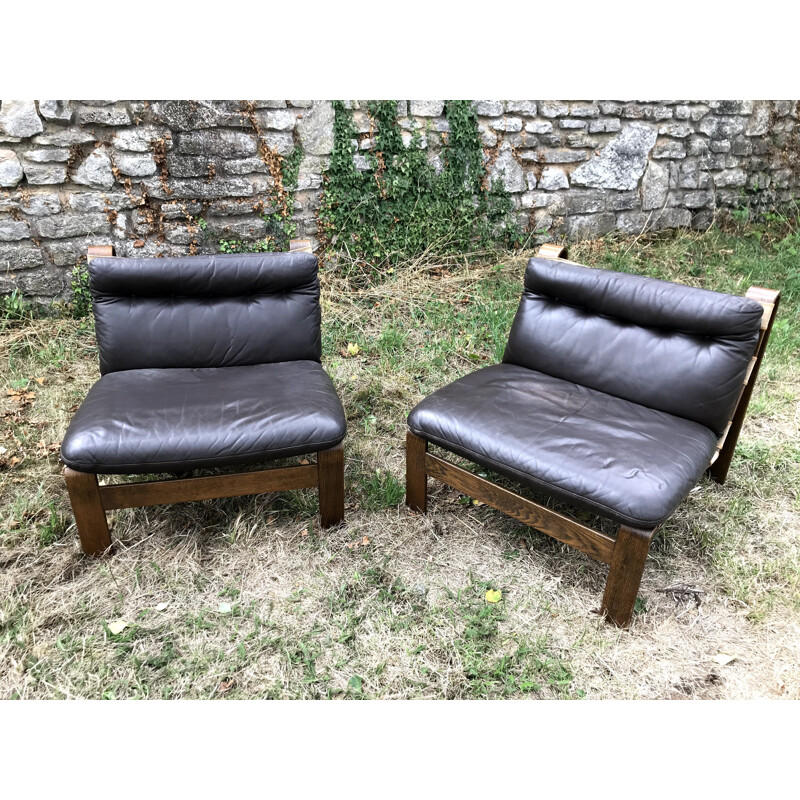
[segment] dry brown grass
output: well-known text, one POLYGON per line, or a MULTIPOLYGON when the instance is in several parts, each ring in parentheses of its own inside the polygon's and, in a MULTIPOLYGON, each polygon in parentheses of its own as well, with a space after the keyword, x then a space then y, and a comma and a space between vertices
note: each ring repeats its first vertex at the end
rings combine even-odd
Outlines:
POLYGON ((797 565, 800 374, 790 358, 774 359, 764 377, 726 487, 703 480, 656 538, 640 593, 647 603, 629 631, 616 630, 591 612, 598 606, 607 571, 602 565, 485 507, 468 506, 458 493, 433 484, 430 514, 414 516, 398 501, 403 483, 405 414, 429 390, 494 358, 516 304, 525 257, 515 256, 496 264, 418 262, 398 271, 396 280, 356 291, 328 273, 322 283, 326 364, 348 411, 346 524, 319 532, 312 491, 115 512, 113 518, 114 553, 101 561, 82 556, 54 449, 75 407, 98 374, 93 339, 73 320, 32 321, 0 332, 3 373, 0 492, 0 697, 46 698, 69 697, 311 697, 468 698, 472 697, 707 698, 800 697, 800 571, 797 565), (678 583, 703 590, 701 606, 660 591, 678 583), (489 585, 504 592, 499 608, 487 608, 482 595, 489 585), (5 393, 27 378, 28 401, 5 393), (129 624, 119 635, 110 634, 107 623, 122 619, 129 624), (358 357, 340 355, 349 341, 360 344, 358 357))

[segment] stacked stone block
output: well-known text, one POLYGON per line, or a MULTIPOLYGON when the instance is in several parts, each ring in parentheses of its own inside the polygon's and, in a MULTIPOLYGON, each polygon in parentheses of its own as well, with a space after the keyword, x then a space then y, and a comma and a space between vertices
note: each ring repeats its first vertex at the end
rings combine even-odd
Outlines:
POLYGON ((157 256, 217 252, 220 238, 251 240, 264 238, 267 218, 275 211, 269 201, 273 179, 261 149, 264 144, 283 157, 302 142, 304 153, 294 215, 304 236, 314 232, 314 218, 325 161, 332 147, 333 108, 329 102, 271 100, 257 101, 41 101, 3 101, 0 107, 0 293, 19 288, 25 295, 42 298, 66 295, 70 284, 70 268, 84 258, 89 244, 114 244, 119 255, 157 256))
MULTIPOLYGON (((177 255, 217 251, 220 238, 254 241, 265 236, 269 215, 277 212, 271 202, 273 181, 265 147, 285 157, 302 143, 303 155, 293 211, 299 235, 314 238, 323 177, 333 145, 333 108, 329 101, 274 100, 248 101, 2 101, 0 108, 0 293, 18 287, 25 295, 44 298, 67 294, 71 268, 84 257, 88 244, 113 244, 121 255, 177 255)), ((707 228, 718 209, 787 203, 800 193, 800 134, 798 101, 623 101, 483 100, 474 102, 490 181, 501 180, 513 198, 519 223, 544 237, 591 238, 616 230, 631 234, 674 227, 707 228)), ((407 145, 416 137, 438 169, 448 130, 444 100, 399 100, 398 117, 407 145)), ((357 132, 356 167, 370 169, 365 153, 375 146, 365 101, 349 101, 357 132)))

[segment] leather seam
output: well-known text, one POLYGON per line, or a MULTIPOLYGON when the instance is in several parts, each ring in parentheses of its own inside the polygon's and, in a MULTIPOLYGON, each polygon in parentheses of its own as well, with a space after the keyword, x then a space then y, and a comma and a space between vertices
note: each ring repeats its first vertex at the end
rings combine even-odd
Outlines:
POLYGON ((254 298, 274 297, 279 298, 286 295, 299 295, 305 297, 316 295, 318 300, 319 287, 308 287, 311 291, 304 291, 307 287, 299 285, 269 291, 243 292, 229 295, 209 294, 160 294, 156 295, 138 294, 126 294, 107 292, 99 292, 92 298, 100 303, 115 303, 122 300, 141 301, 185 300, 242 301, 248 301, 254 298))

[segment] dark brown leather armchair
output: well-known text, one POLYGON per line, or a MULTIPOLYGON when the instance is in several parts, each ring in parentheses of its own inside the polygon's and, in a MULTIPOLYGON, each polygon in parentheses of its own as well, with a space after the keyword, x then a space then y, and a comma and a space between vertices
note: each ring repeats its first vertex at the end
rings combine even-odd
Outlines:
POLYGON ((780 295, 754 287, 742 298, 638 276, 585 267, 557 257, 530 259, 525 275, 525 287, 502 363, 473 372, 435 392, 416 406, 408 416, 407 457, 407 503, 416 510, 427 510, 427 476, 434 477, 610 565, 601 611, 621 627, 629 625, 651 538, 658 526, 666 520, 706 470, 720 483, 725 479, 780 295), (429 442, 571 505, 594 512, 619 524, 616 537, 608 536, 483 479, 426 451, 429 442))
POLYGON ((337 393, 321 364, 319 288, 316 257, 310 252, 162 258, 115 258, 110 247, 90 248, 89 273, 102 378, 93 386, 72 420, 61 446, 64 473, 84 553, 103 553, 111 543, 105 512, 114 509, 318 486, 321 524, 326 527, 344 519, 344 494, 342 442, 346 432, 345 416, 337 393), (316 452, 318 463, 234 474, 100 486, 96 475, 169 473, 243 465, 316 452))

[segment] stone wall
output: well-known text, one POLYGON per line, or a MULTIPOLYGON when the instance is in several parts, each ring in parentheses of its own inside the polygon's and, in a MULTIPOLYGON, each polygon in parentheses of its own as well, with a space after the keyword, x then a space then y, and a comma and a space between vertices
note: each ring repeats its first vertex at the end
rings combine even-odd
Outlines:
MULTIPOLYGON (((260 240, 270 214, 274 214, 270 154, 288 155, 301 142, 304 151, 293 208, 299 235, 313 238, 324 169, 333 144, 333 111, 329 101, 2 101, 0 108, 0 294, 18 287, 25 295, 42 298, 67 295, 71 268, 83 258, 88 244, 114 244, 122 256, 217 252, 219 239, 260 240)), ((520 222, 529 229, 572 239, 600 236, 616 229, 628 233, 684 226, 707 228, 717 209, 782 204, 800 195, 800 112, 797 101, 524 101, 475 101, 489 173, 512 193, 520 222)), ((434 163, 447 129, 443 100, 398 102, 398 117, 409 141, 416 127, 434 163)), ((351 101, 362 152, 372 147, 371 124, 363 102, 351 101)), ((367 169, 365 156, 357 155, 356 166, 367 169)))

